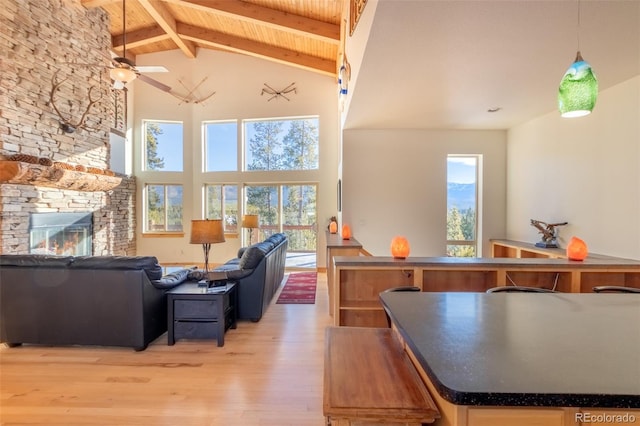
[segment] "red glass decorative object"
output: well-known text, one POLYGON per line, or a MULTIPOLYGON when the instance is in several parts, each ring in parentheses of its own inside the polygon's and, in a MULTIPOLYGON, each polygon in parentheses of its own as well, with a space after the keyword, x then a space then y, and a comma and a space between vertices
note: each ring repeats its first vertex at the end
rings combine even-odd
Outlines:
POLYGON ((582 261, 587 257, 588 253, 588 249, 586 243, 581 239, 576 237, 572 237, 569 242, 567 246, 566 251, 568 259, 573 260, 582 261))
POLYGON ((336 221, 331 221, 329 225, 329 232, 332 234, 336 234, 338 229, 338 225, 336 221))
POLYGON ((351 237, 351 229, 349 225, 345 224, 342 228, 342 239, 345 240, 349 240, 351 237))
POLYGON ((400 259, 404 259, 409 256, 410 250, 410 245, 406 237, 401 236, 397 236, 392 239, 391 246, 391 253, 394 258, 400 259))

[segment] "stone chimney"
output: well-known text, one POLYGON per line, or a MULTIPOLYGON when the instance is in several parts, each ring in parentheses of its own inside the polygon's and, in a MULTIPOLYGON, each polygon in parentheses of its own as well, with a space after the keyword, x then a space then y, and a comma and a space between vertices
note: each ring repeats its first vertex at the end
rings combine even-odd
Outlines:
MULTIPOLYGON (((20 154, 20 158, 38 158, 44 166, 34 167, 33 173, 45 173, 48 164, 57 163, 80 171, 93 170, 102 173, 109 168, 110 154, 109 135, 115 124, 115 95, 108 74, 111 41, 108 15, 100 8, 85 9, 78 0, 22 0, 2 3, 5 10, 0 14, 0 156, 6 160, 20 154), (78 123, 86 110, 84 128, 64 129, 64 122, 78 123), (87 110, 90 99, 100 99, 87 110), (58 90, 51 92, 58 82, 58 90)), ((28 227, 30 214, 37 212, 93 212, 93 255, 135 255, 135 178, 128 176, 117 176, 122 178, 120 185, 108 190, 76 190, 77 186, 42 186, 38 184, 0 182, 0 253, 8 254, 29 253, 28 227)))

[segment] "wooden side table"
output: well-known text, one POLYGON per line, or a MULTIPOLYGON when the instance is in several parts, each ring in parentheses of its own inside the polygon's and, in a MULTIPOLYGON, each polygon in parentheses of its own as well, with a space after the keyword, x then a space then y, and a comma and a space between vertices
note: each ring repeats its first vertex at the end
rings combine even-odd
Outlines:
POLYGON ((225 286, 208 288, 204 287, 199 287, 197 283, 184 283, 167 292, 168 308, 168 345, 174 345, 177 339, 206 339, 217 338, 218 346, 224 346, 224 334, 228 328, 237 328, 237 287, 235 282, 228 282, 225 286))

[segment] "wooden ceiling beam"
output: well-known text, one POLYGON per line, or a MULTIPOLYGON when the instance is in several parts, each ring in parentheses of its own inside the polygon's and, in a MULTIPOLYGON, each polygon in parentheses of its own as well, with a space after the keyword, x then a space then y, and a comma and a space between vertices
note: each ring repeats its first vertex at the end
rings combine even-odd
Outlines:
POLYGON ((294 66, 326 75, 335 77, 336 73, 336 61, 303 54, 298 52, 269 45, 207 29, 183 23, 177 22, 177 31, 180 36, 198 43, 274 61, 285 64, 294 66))
MULTIPOLYGON (((169 35, 158 25, 153 25, 155 26, 140 29, 132 32, 127 32, 126 37, 127 49, 143 46, 152 43, 168 39, 169 35)), ((115 50, 122 50, 124 37, 122 35, 112 36, 112 48, 115 50)))
POLYGON ((122 0, 81 0, 81 4, 86 8, 90 9, 91 8, 95 8, 100 7, 117 2, 121 4, 122 0))
POLYGON ((196 57, 196 47, 194 43, 188 40, 184 40, 177 34, 176 27, 176 21, 172 14, 160 0, 137 0, 140 4, 167 34, 183 53, 188 57, 192 59, 196 57))
POLYGON ((334 44, 340 44, 340 25, 333 24, 253 4, 238 0, 166 0, 170 2, 198 9, 208 13, 214 13, 226 16, 233 19, 242 20, 277 29, 334 44))

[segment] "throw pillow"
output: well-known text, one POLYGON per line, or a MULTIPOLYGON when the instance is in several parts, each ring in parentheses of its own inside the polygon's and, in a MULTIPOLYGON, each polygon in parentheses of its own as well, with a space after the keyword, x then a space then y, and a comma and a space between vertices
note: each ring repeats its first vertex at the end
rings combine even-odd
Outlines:
POLYGON ((182 269, 177 271, 170 273, 162 277, 161 279, 152 281, 153 285, 158 288, 171 288, 176 286, 187 280, 189 273, 192 271, 188 269, 182 269))
POLYGON ((265 254, 261 249, 255 246, 249 246, 245 252, 240 260, 239 267, 241 269, 254 269, 260 262, 264 258, 265 254))

